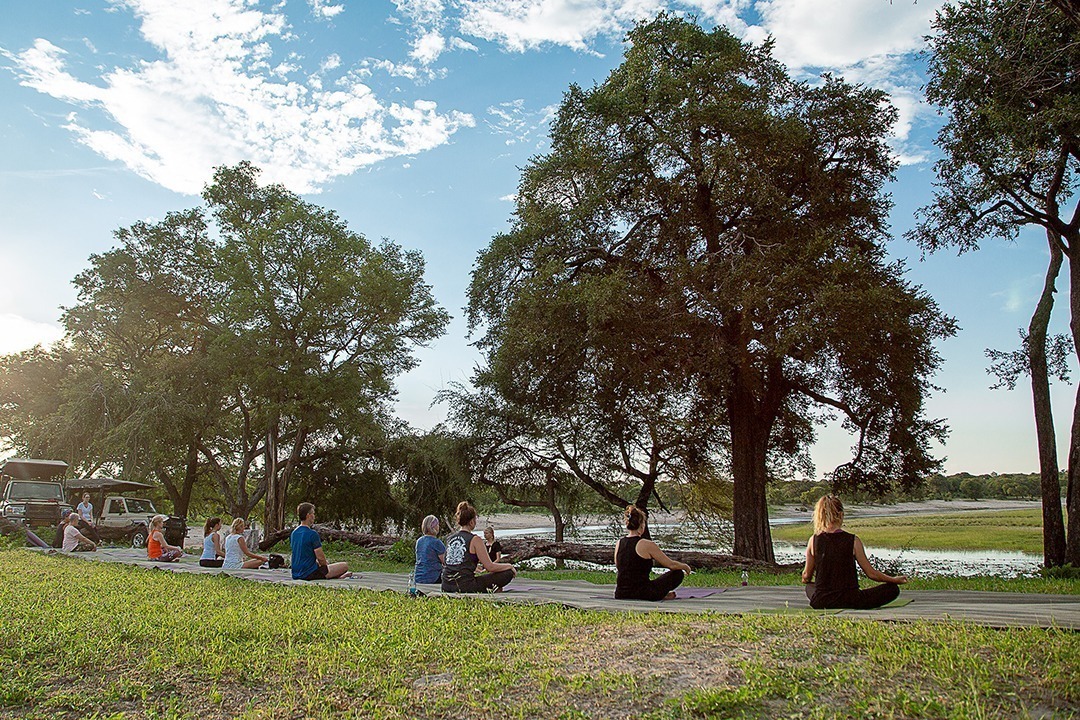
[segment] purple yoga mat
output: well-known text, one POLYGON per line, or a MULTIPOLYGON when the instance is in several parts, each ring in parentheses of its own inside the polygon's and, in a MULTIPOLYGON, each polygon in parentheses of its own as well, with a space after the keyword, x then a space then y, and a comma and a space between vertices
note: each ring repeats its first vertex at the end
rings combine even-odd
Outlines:
POLYGON ((675 590, 676 594, 676 599, 683 599, 704 598, 716 594, 723 593, 726 588, 690 587, 680 587, 675 590))

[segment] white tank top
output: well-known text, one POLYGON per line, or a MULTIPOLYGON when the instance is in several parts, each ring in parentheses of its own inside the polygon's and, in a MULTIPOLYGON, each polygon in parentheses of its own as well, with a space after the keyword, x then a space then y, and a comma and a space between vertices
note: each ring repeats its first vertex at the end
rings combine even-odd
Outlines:
POLYGON ((243 553, 239 545, 239 541, 242 536, 241 534, 233 533, 226 537, 225 542, 225 557, 222 567, 225 569, 238 569, 242 567, 243 561, 243 553))

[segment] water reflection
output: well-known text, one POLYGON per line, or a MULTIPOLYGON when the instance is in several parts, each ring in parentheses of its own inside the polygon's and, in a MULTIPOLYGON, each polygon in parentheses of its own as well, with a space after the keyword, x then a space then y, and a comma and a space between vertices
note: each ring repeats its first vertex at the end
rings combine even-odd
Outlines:
MULTIPOLYGON (((1021 552, 985 550, 981 551, 896 549, 867 547, 867 553, 875 567, 890 574, 906 574, 922 576, 992 576, 1008 578, 1038 575, 1042 557, 1021 552)), ((663 549, 693 550, 730 553, 732 548, 730 523, 711 523, 707 526, 690 523, 675 524, 657 524, 651 527, 654 538, 663 549)), ((613 544, 624 532, 615 522, 607 524, 584 525, 567 532, 567 541, 599 545, 613 544)), ((776 540, 773 547, 776 561, 783 564, 800 562, 804 559, 805 545, 776 540)), ((548 525, 499 532, 499 537, 533 537, 554 540, 554 528, 548 525)), ((573 566, 606 569, 611 567, 573 562, 573 566)))

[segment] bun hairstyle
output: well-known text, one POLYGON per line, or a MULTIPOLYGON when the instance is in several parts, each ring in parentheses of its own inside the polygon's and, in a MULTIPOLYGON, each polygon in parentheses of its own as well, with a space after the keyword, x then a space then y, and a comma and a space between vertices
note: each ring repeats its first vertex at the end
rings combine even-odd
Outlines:
POLYGON ((624 513, 626 529, 632 531, 636 530, 644 526, 646 521, 646 516, 643 510, 634 505, 628 505, 624 513))
POLYGON ((816 534, 823 532, 827 528, 831 526, 837 527, 841 525, 843 521, 844 511, 843 502, 836 496, 831 494, 822 497, 817 502, 813 514, 814 530, 816 534))
POLYGON ((455 515, 457 524, 461 526, 467 525, 478 517, 475 508, 467 501, 462 501, 457 506, 455 515))
POLYGON ((211 517, 207 519, 204 528, 204 535, 209 535, 213 530, 221 521, 219 517, 211 517))

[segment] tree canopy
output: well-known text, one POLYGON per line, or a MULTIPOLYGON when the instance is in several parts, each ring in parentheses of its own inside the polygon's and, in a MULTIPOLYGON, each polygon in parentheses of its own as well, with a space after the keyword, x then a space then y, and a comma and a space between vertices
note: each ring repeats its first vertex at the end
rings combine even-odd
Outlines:
POLYGON ((827 76, 815 85, 793 81, 771 54, 771 44, 754 48, 722 28, 707 32, 684 20, 663 16, 630 32, 624 62, 599 86, 569 88, 552 129, 550 152, 532 160, 522 173, 513 227, 481 252, 470 288, 469 317, 487 361, 474 384, 527 412, 546 443, 558 448, 559 438, 585 428, 622 462, 602 463, 610 470, 632 476, 664 464, 693 481, 729 476, 734 483, 735 553, 772 560, 764 490, 769 477, 809 467, 808 450, 818 424, 834 412, 857 437, 853 459, 833 473, 840 487, 913 483, 938 466, 929 445, 944 434, 942 423, 925 418, 923 403, 939 360, 932 343, 955 330, 928 296, 905 280, 903 266, 885 261, 887 197, 882 189, 896 165, 884 141, 895 116, 882 93, 827 76))
POLYGON ((1075 409, 1069 455, 1070 538, 1066 539, 1059 497, 1057 451, 1049 389, 1049 371, 1061 375, 1062 339, 1048 336, 1058 273, 1068 260, 1073 354, 1080 348, 1080 264, 1074 256, 1080 246, 1080 206, 1077 202, 1080 173, 1080 27, 1068 14, 1069 3, 1015 3, 1002 0, 965 0, 944 6, 936 16, 930 47, 927 99, 940 106, 948 118, 936 141, 943 154, 937 164, 934 200, 920 212, 920 222, 909 236, 930 252, 947 248, 973 250, 990 237, 1016 241, 1023 226, 1041 227, 1050 253, 1043 290, 1023 339, 1021 354, 1024 367, 1018 368, 1013 354, 988 351, 996 369, 1002 369, 1006 386, 1014 383, 1019 368, 1031 376, 1043 488, 1044 551, 1047 564, 1080 563, 1080 395, 1075 409))
MULTIPOLYGON (((417 363, 412 351, 443 333, 448 317, 423 279, 424 258, 387 241, 374 246, 330 211, 307 202, 278 185, 258 185, 256 169, 247 163, 218 169, 203 195, 207 205, 118 230, 116 248, 91 258, 90 267, 75 279, 79 303, 65 311, 66 338, 56 351, 36 351, 8 359, 2 402, 16 413, 7 417, 2 433, 17 446, 50 454, 57 443, 71 443, 70 454, 93 459, 75 465, 113 464, 130 476, 160 480, 183 515, 198 477, 212 477, 229 513, 244 517, 265 498, 265 523, 270 532, 284 526, 290 479, 301 474, 309 487, 333 477, 375 477, 349 460, 380 451, 395 424, 390 413, 394 378, 417 363), (51 439, 41 425, 65 428, 51 439)), ((370 488, 388 499, 380 507, 392 512, 384 477, 379 477, 370 488)))

